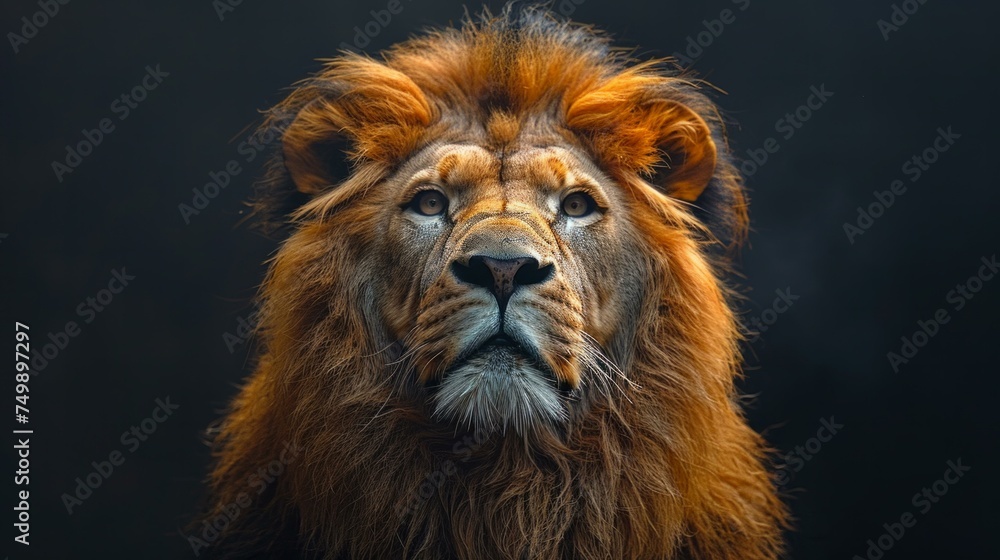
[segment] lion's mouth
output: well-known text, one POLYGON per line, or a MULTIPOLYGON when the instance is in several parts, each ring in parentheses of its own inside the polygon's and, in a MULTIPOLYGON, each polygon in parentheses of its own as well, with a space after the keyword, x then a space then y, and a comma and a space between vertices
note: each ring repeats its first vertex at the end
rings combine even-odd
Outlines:
POLYGON ((485 341, 465 358, 467 359, 480 354, 494 352, 506 352, 517 355, 525 359, 536 363, 541 369, 548 370, 544 363, 537 354, 512 338, 503 334, 498 334, 491 337, 485 341))
POLYGON ((552 424, 566 419, 564 391, 556 376, 534 349, 501 332, 492 336, 457 359, 441 378, 434 389, 435 416, 441 419, 450 419, 471 428, 488 431, 512 429, 519 433, 526 433, 541 424, 552 424))
POLYGON ((548 371, 550 369, 545 364, 538 352, 531 347, 520 342, 506 333, 502 329, 477 345, 473 345, 460 354, 446 371, 445 376, 472 360, 492 353, 501 352, 518 357, 532 364, 542 370, 548 371))
POLYGON ((527 365, 540 371, 546 379, 561 390, 569 390, 557 377, 537 350, 530 346, 523 344, 514 338, 501 331, 487 339, 479 345, 457 359, 445 375, 458 368, 470 360, 493 354, 510 356, 527 365))
POLYGON ((486 341, 482 346, 513 347, 511 346, 520 347, 520 344, 515 341, 504 334, 498 333, 486 341))

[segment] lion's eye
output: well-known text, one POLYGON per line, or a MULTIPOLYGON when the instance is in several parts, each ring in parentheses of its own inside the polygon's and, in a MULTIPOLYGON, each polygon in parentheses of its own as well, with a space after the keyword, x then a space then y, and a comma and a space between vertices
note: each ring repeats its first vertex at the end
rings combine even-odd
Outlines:
POLYGON ((575 218, 584 217, 594 212, 596 208, 596 204, 593 198, 582 192, 577 192, 571 194, 564 199, 562 203, 562 210, 567 216, 575 218))
POLYGON ((410 203, 409 207, 416 212, 425 216, 436 216, 442 214, 447 208, 448 200, 444 194, 435 190, 424 190, 417 194, 410 203))

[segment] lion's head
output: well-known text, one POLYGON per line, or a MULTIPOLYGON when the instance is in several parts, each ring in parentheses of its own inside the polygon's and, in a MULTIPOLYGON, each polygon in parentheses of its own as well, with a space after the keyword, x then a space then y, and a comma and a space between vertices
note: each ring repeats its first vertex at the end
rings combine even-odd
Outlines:
POLYGON ((248 474, 292 443, 303 455, 254 505, 253 523, 234 520, 227 533, 259 538, 263 518, 321 556, 502 558, 613 557, 772 558, 784 514, 762 465, 762 442, 745 424, 733 397, 740 334, 720 279, 722 247, 737 240, 745 225, 745 204, 714 105, 691 83, 657 62, 636 63, 595 32, 530 8, 427 34, 388 50, 381 61, 349 53, 335 59, 270 112, 265 128, 281 133, 281 147, 257 200, 258 215, 291 227, 262 289, 261 363, 222 426, 215 473, 216 511, 234 498, 248 474), (447 466, 447 476, 425 497, 426 479, 447 466))

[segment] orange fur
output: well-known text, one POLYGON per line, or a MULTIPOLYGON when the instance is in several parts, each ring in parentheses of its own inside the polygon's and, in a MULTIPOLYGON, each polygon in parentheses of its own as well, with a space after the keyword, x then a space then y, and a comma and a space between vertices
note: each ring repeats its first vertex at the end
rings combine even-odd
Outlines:
MULTIPOLYGON (((711 102, 659 63, 634 64, 595 32, 530 9, 427 34, 390 49, 382 61, 346 54, 303 83, 271 113, 267 125, 283 132, 281 153, 262 189, 261 215, 284 189, 311 197, 291 216, 296 228, 272 262, 262 289, 261 359, 218 431, 210 517, 217 517, 246 490, 247 479, 290 443, 302 451, 285 474, 229 525, 211 549, 226 557, 406 558, 509 559, 629 558, 762 560, 778 558, 786 515, 766 468, 766 444, 745 424, 733 382, 739 371, 739 329, 712 245, 738 239, 747 222, 739 175, 729 161, 721 122, 711 102), (562 323, 618 350, 622 370, 640 389, 590 394, 561 428, 517 436, 494 433, 483 435, 434 419, 422 382, 437 379, 450 352, 402 363, 383 343, 431 322, 428 294, 440 291, 437 303, 451 297, 443 287, 420 288, 400 255, 382 245, 399 195, 387 186, 428 146, 471 142, 500 152, 498 163, 460 151, 430 165, 435 180, 462 188, 487 184, 504 174, 504 156, 528 145, 565 145, 565 149, 525 163, 530 181, 559 190, 585 173, 566 153, 585 153, 613 183, 623 202, 612 242, 626 249, 618 262, 642 270, 641 304, 630 314, 604 279, 617 274, 613 264, 589 264, 587 295, 564 295, 562 323), (344 139, 354 165, 348 177, 340 176, 329 158, 344 139), (431 496, 413 507, 412 498, 431 477, 436 485, 431 496), (387 276, 385 293, 373 292, 387 276)), ((578 382, 582 371, 574 356, 552 356, 558 379, 578 382)), ((498 202, 488 196, 470 214, 498 202)))

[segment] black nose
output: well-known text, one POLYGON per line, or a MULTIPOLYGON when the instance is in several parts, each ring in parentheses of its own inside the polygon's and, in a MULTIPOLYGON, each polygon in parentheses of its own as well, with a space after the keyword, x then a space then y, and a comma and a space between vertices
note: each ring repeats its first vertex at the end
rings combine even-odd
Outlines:
POLYGON ((459 280, 486 288, 496 297, 502 314, 510 297, 518 287, 542 283, 550 277, 553 269, 552 265, 540 266, 539 262, 534 257, 525 257, 510 259, 496 259, 486 256, 478 255, 470 258, 466 266, 456 261, 452 265, 452 271, 459 280))

